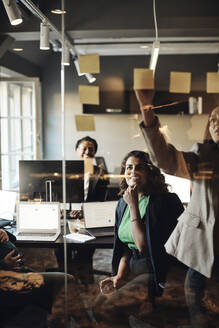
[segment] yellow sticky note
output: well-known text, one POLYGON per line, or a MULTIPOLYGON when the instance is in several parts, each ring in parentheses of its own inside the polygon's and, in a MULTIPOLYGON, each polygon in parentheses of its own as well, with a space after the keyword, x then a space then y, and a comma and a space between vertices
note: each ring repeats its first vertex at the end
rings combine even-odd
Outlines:
POLYGON ((80 55, 79 57, 79 61, 80 73, 100 73, 100 58, 98 54, 89 54, 85 55, 80 55))
POLYGON ((93 174, 94 172, 93 158, 85 158, 84 161, 84 173, 88 173, 93 174))
POLYGON ((190 93, 191 89, 191 72, 170 72, 170 82, 169 91, 173 93, 190 93))
POLYGON ((77 131, 95 131, 95 127, 94 116, 92 115, 75 115, 75 119, 76 127, 77 131))
POLYGON ((140 68, 134 68, 134 89, 154 89, 154 75, 153 70, 140 68))
POLYGON ((209 93, 219 93, 219 72, 207 72, 207 79, 206 92, 209 93))
POLYGON ((99 86, 91 86, 79 85, 79 92, 80 102, 83 104, 88 104, 99 105, 99 86))

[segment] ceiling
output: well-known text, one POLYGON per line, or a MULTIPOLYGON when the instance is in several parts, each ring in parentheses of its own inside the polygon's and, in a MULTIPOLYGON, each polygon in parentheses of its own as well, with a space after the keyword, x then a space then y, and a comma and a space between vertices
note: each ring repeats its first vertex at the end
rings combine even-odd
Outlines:
MULTIPOLYGON (((77 1, 65 0, 65 8, 67 12, 64 16, 66 36, 74 54, 98 53, 102 56, 113 56, 150 55, 152 44, 155 38, 155 33, 153 15, 153 0, 140 0, 136 1, 124 0, 107 2, 103 0, 95 0, 91 1, 83 0, 77 1)), ((219 0, 213 0, 209 1, 197 0, 190 1, 156 0, 156 12, 158 28, 158 37, 161 43, 160 50, 160 55, 187 54, 219 54, 219 0)), ((52 52, 61 50, 60 42, 57 50, 52 45, 52 41, 61 40, 61 15, 55 15, 51 13, 52 9, 61 8, 61 1, 30 0, 16 0, 23 17, 23 23, 16 27, 11 26, 4 8, 0 0, 0 17, 1 21, 0 32, 0 59, 9 51, 16 47, 25 49, 17 55, 41 68, 47 61, 52 52), (51 49, 46 51, 39 50, 39 41, 40 35, 39 31, 41 19, 39 17, 46 17, 51 25, 50 37, 51 41, 51 49)))

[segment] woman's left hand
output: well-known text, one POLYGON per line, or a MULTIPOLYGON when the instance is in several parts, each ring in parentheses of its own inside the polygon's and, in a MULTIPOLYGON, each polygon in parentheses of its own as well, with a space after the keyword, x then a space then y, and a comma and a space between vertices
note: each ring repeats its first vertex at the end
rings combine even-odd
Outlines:
POLYGON ((137 189, 136 185, 132 186, 128 186, 128 187, 125 192, 123 196, 124 199, 127 204, 130 205, 138 204, 138 196, 137 189))
POLYGON ((0 243, 5 241, 9 241, 9 238, 7 232, 2 229, 0 229, 0 243))

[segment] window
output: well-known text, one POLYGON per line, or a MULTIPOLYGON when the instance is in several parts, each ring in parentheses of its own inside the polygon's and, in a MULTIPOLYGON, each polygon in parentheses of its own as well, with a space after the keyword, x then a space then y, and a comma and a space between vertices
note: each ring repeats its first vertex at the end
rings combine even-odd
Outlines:
POLYGON ((4 190, 18 190, 19 184, 19 160, 28 159, 28 160, 37 159, 40 157, 40 147, 39 143, 40 129, 39 123, 40 113, 38 97, 39 99, 39 82, 37 78, 29 79, 18 78, 13 81, 12 78, 1 80, 0 85, 0 123, 1 145, 0 151, 1 159, 1 168, 2 184, 1 188, 4 190))

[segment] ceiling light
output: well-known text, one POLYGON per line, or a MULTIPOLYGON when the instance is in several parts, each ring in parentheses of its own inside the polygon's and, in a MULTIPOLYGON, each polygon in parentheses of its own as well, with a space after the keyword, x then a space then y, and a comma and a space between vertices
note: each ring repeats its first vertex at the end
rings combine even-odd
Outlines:
POLYGON ((149 48, 149 47, 145 45, 141 45, 143 46, 140 46, 140 48, 145 49, 149 48))
POLYGON ((66 66, 69 66, 70 64, 70 56, 69 49, 65 44, 62 48, 62 64, 66 66))
POLYGON ((61 51, 61 45, 59 41, 57 40, 50 40, 50 44, 52 45, 52 49, 54 52, 58 52, 61 51))
POLYGON ((49 38, 49 26, 46 22, 42 22, 40 25, 40 49, 43 50, 48 50, 50 49, 49 38))
POLYGON ((15 0, 2 0, 6 11, 11 24, 12 25, 18 25, 22 23, 23 22, 23 18, 22 20, 21 15, 16 3, 15 0))
POLYGON ((23 48, 13 48, 12 50, 16 52, 20 52, 24 50, 23 48))
POLYGON ((155 72, 155 70, 158 58, 160 46, 160 41, 158 39, 158 30, 156 14, 156 7, 155 0, 153 0, 153 16, 154 20, 155 34, 155 41, 153 43, 152 48, 150 61, 149 68, 155 72))
POLYGON ((58 9, 51 10, 51 13, 56 14, 64 14, 67 12, 64 10, 59 9, 58 9))
POLYGON ((151 54, 150 62, 149 67, 150 69, 155 70, 158 58, 160 46, 160 42, 159 40, 155 40, 153 43, 151 54))

